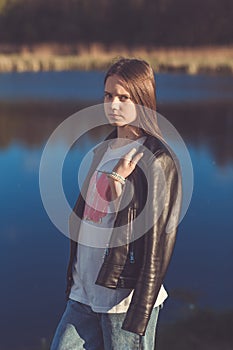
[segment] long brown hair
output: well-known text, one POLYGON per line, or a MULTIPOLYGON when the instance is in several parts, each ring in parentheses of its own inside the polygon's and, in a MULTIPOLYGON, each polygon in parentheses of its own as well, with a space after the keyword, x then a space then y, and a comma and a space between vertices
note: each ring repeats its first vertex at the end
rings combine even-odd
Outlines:
POLYGON ((104 84, 106 83, 108 77, 115 75, 119 76, 122 81, 122 85, 129 91, 131 98, 132 102, 134 102, 137 107, 139 128, 145 132, 145 133, 160 137, 161 139, 161 132, 158 126, 156 112, 156 87, 153 68, 145 61, 140 59, 131 58, 121 58, 113 64, 112 64, 105 75, 104 84))

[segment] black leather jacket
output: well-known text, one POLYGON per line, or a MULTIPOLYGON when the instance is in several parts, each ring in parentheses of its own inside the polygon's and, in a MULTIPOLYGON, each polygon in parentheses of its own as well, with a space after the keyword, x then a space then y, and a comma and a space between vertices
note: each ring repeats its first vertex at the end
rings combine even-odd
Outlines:
MULTIPOLYGON (((180 209, 181 197, 181 182, 179 176, 178 166, 167 147, 155 137, 147 135, 144 145, 150 152, 144 154, 135 169, 128 177, 121 198, 119 209, 115 220, 114 227, 111 237, 111 243, 101 268, 97 277, 96 284, 109 288, 128 288, 135 290, 123 324, 122 329, 144 336, 152 310, 160 289, 173 251, 176 235, 180 209), (159 204, 162 200, 162 210, 158 210, 159 204), (132 236, 136 232, 135 238, 132 242, 132 236)), ((91 176, 99 163, 107 147, 106 142, 95 149, 95 155, 89 172, 82 189, 83 196, 79 196, 70 218, 71 249, 68 276, 71 272, 76 253, 79 229, 72 219, 74 214, 82 218, 85 203, 84 199, 91 176)), ((113 133, 106 139, 110 139, 117 136, 113 133)))

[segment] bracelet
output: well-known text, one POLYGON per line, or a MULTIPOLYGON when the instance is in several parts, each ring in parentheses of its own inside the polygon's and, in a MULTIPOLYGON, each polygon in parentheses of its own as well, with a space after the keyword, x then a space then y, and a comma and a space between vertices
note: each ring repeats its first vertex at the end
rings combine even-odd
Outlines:
POLYGON ((107 174, 108 177, 110 177, 115 180, 119 182, 123 185, 125 184, 126 179, 119 174, 113 171, 112 172, 107 174))

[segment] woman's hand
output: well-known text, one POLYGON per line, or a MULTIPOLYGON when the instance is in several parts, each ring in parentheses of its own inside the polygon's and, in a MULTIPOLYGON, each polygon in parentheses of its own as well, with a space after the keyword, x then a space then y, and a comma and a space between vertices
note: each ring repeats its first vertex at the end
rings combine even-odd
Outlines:
POLYGON ((134 155, 136 152, 136 148, 133 148, 133 149, 123 156, 124 157, 120 159, 117 164, 114 168, 113 171, 117 173, 123 177, 126 178, 132 173, 136 166, 136 165, 141 158, 142 158, 143 154, 142 152, 135 155, 134 155))
MULTIPOLYGON (((127 178, 132 172, 135 168, 138 161, 142 158, 143 154, 142 152, 137 154, 134 156, 136 150, 134 147, 133 149, 122 157, 114 168, 113 171, 117 173, 123 177, 123 178, 127 178)), ((111 195, 112 200, 116 200, 117 199, 121 196, 122 192, 122 184, 118 181, 115 179, 111 177, 109 177, 109 181, 111 190, 111 195)), ((115 205, 117 209, 118 204, 117 201, 115 205)))

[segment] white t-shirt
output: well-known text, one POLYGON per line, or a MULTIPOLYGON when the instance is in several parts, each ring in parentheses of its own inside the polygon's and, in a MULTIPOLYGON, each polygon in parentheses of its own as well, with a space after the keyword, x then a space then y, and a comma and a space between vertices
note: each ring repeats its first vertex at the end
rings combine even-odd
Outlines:
MULTIPOLYGON (((83 217, 80 228, 76 259, 73 272, 73 279, 74 283, 71 288, 70 299, 75 300, 90 306, 94 312, 111 313, 119 313, 126 312, 131 301, 132 295, 134 291, 130 289, 111 289, 101 286, 95 284, 100 269, 102 265, 106 246, 110 238, 115 218, 115 207, 114 203, 110 201, 109 194, 110 189, 107 176, 105 172, 111 172, 119 160, 121 158, 133 148, 137 148, 144 142, 145 138, 143 137, 135 141, 131 142, 121 147, 115 148, 108 147, 96 170, 91 178, 86 198, 86 203, 83 217)), ((167 297, 167 293, 162 285, 154 307, 162 304, 167 297)))

